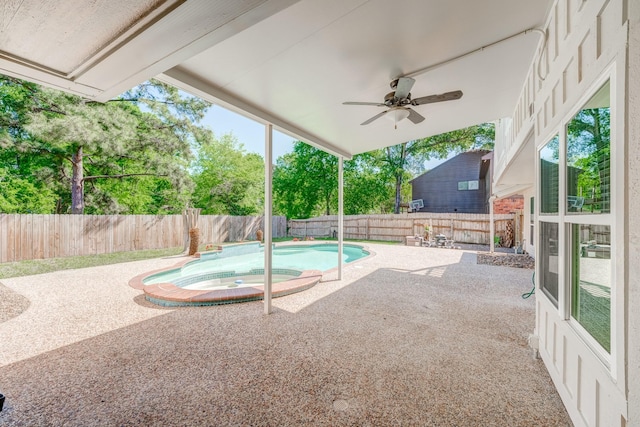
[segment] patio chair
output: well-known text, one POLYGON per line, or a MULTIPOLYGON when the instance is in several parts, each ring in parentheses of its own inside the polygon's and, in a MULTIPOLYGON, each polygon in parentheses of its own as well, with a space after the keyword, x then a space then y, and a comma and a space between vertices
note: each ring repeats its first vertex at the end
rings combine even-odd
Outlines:
POLYGON ((453 239, 452 238, 450 239, 446 238, 444 242, 444 246, 445 248, 454 249, 455 247, 454 243, 455 243, 453 239))
POLYGON ((423 238, 422 246, 429 247, 433 247, 437 246, 436 240, 431 232, 429 235, 429 238, 423 238))
POLYGON ((448 237, 443 234, 439 234, 435 236, 435 240, 434 241, 433 246, 445 248, 455 248, 454 243, 455 243, 453 239, 448 237))

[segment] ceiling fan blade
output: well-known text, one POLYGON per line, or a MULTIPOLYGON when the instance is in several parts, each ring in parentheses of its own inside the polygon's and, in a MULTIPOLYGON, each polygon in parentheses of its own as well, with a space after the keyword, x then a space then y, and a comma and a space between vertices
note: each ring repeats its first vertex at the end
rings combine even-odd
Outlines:
POLYGON ((376 102, 343 102, 343 105, 362 105, 379 106, 386 107, 386 105, 382 103, 376 102))
POLYGON ((407 117, 412 123, 416 124, 420 123, 425 120, 425 117, 424 117, 415 111, 409 108, 406 109, 409 111, 409 116, 407 117))
POLYGON ((457 91, 448 92, 443 94, 433 95, 412 99, 411 102, 412 105, 420 105, 439 102, 454 100, 460 99, 463 95, 462 91, 459 90, 457 91))
POLYGON ((400 99, 405 99, 408 95, 415 82, 413 78, 406 77, 402 77, 398 79, 397 85, 395 89, 395 98, 400 99))
POLYGON ((386 110, 374 116, 362 123, 360 124, 362 125, 366 125, 372 122, 385 115, 389 110, 386 110))

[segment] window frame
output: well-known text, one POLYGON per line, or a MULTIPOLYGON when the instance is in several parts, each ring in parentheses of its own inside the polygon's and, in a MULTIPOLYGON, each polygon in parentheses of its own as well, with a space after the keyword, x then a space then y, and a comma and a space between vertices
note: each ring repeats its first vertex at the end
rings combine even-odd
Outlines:
POLYGON ((538 239, 538 243, 535 247, 537 261, 542 259, 542 245, 540 241, 542 228, 541 222, 550 223, 555 223, 558 227, 558 257, 559 261, 558 270, 558 295, 557 300, 552 299, 548 294, 546 289, 542 285, 542 279, 544 276, 540 262, 536 262, 536 287, 545 298, 560 314, 565 320, 566 293, 564 287, 565 263, 563 262, 564 256, 565 235, 562 220, 563 214, 561 201, 564 194, 564 174, 560 172, 563 171, 564 153, 562 149, 564 141, 563 132, 553 129, 543 140, 544 142, 539 145, 536 151, 536 171, 535 175, 536 183, 535 199, 539 202, 534 204, 536 236, 538 239), (558 166, 559 174, 558 178, 557 203, 558 207, 557 212, 542 212, 542 178, 541 165, 542 159, 541 152, 554 138, 558 138, 558 166))
MULTIPOLYGON (((547 214, 539 212, 541 203, 536 203, 535 212, 535 225, 540 231, 540 222, 557 222, 559 226, 559 234, 560 280, 557 312, 609 370, 615 380, 624 380, 624 294, 626 287, 623 263, 615 261, 624 256, 624 188, 625 142, 619 138, 624 135, 624 87, 615 83, 624 80, 624 69, 613 62, 589 87, 578 100, 573 103, 574 107, 544 134, 538 134, 539 143, 536 152, 536 186, 535 197, 541 201, 540 151, 555 135, 559 134, 559 167, 562 172, 559 178, 559 209, 557 214, 547 214), (569 215, 566 200, 567 187, 566 178, 566 168, 567 126, 573 119, 608 81, 609 83, 610 131, 610 212, 569 215), (610 339, 610 352, 606 351, 593 337, 571 314, 571 296, 572 292, 570 238, 572 224, 609 225, 611 232, 611 258, 610 339)), ((536 288, 541 289, 539 263, 536 263, 536 288)), ((536 247, 536 256, 542 256, 539 243, 536 247)), ((554 304, 541 290, 543 297, 549 304, 554 304)))

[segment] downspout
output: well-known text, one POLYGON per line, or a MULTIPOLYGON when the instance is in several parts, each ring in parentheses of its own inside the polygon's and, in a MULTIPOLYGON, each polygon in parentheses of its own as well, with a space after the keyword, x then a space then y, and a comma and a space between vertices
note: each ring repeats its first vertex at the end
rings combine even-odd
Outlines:
POLYGON ((512 39, 532 32, 536 32, 542 36, 542 43, 539 49, 538 56, 537 77, 544 82, 546 76, 542 76, 542 72, 541 68, 542 62, 542 56, 544 53, 548 40, 547 32, 543 29, 537 28, 529 28, 529 29, 516 33, 478 48, 437 63, 402 75, 397 77, 415 77, 458 60, 476 53, 482 52, 487 49, 512 39))

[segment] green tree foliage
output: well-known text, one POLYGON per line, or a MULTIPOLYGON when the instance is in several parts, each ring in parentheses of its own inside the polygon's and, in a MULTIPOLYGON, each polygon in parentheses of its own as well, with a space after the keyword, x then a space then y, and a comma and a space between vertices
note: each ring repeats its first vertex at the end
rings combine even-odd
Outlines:
MULTIPOLYGON (((351 160, 344 162, 344 214, 349 215, 391 212, 393 208, 392 197, 395 188, 389 176, 383 169, 377 151, 357 155, 351 160)), ((337 212, 337 199, 336 197, 334 212, 337 212)))
POLYGON ((51 186, 40 179, 41 171, 47 164, 46 160, 37 153, 26 152, 15 142, 28 138, 28 134, 24 128, 24 124, 33 108, 33 96, 39 92, 38 85, 0 76, 0 212, 13 213, 51 213, 56 205, 56 198, 51 186))
MULTIPOLYGON (((338 161, 337 157, 299 141, 294 144, 293 151, 277 159, 273 175, 274 212, 292 218, 307 218, 318 215, 327 215, 336 214, 338 210, 338 161)), ((344 161, 344 214, 378 213, 386 211, 389 207, 390 196, 393 188, 389 183, 388 177, 381 169, 379 159, 375 152, 356 155, 352 160, 344 161)))
POLYGON ((331 196, 336 194, 338 181, 337 174, 337 157, 299 141, 294 144, 293 151, 278 158, 273 173, 274 212, 284 215, 290 218, 308 218, 314 215, 331 213, 331 196))
POLYGON ((253 153, 246 153, 243 147, 232 134, 225 134, 218 140, 212 137, 203 142, 199 147, 197 158, 193 165, 193 179, 195 183, 195 189, 193 195, 193 205, 202 209, 202 214, 254 215, 263 212, 264 196, 264 161, 260 155, 253 153))
POLYGON ((0 120, 3 126, 0 132, 0 142, 3 148, 2 161, 12 177, 29 182, 37 188, 45 188, 58 196, 56 204, 47 208, 48 212, 97 213, 158 213, 179 212, 186 202, 191 183, 188 174, 188 165, 192 145, 207 137, 207 133, 196 125, 210 105, 201 99, 185 96, 175 88, 156 81, 151 81, 137 87, 118 98, 105 103, 92 102, 79 97, 0 75, 0 120))
POLYGON ((8 173, 6 169, 0 169, 0 212, 15 213, 48 213, 57 200, 57 195, 48 188, 38 188, 35 184, 30 181, 8 173))

